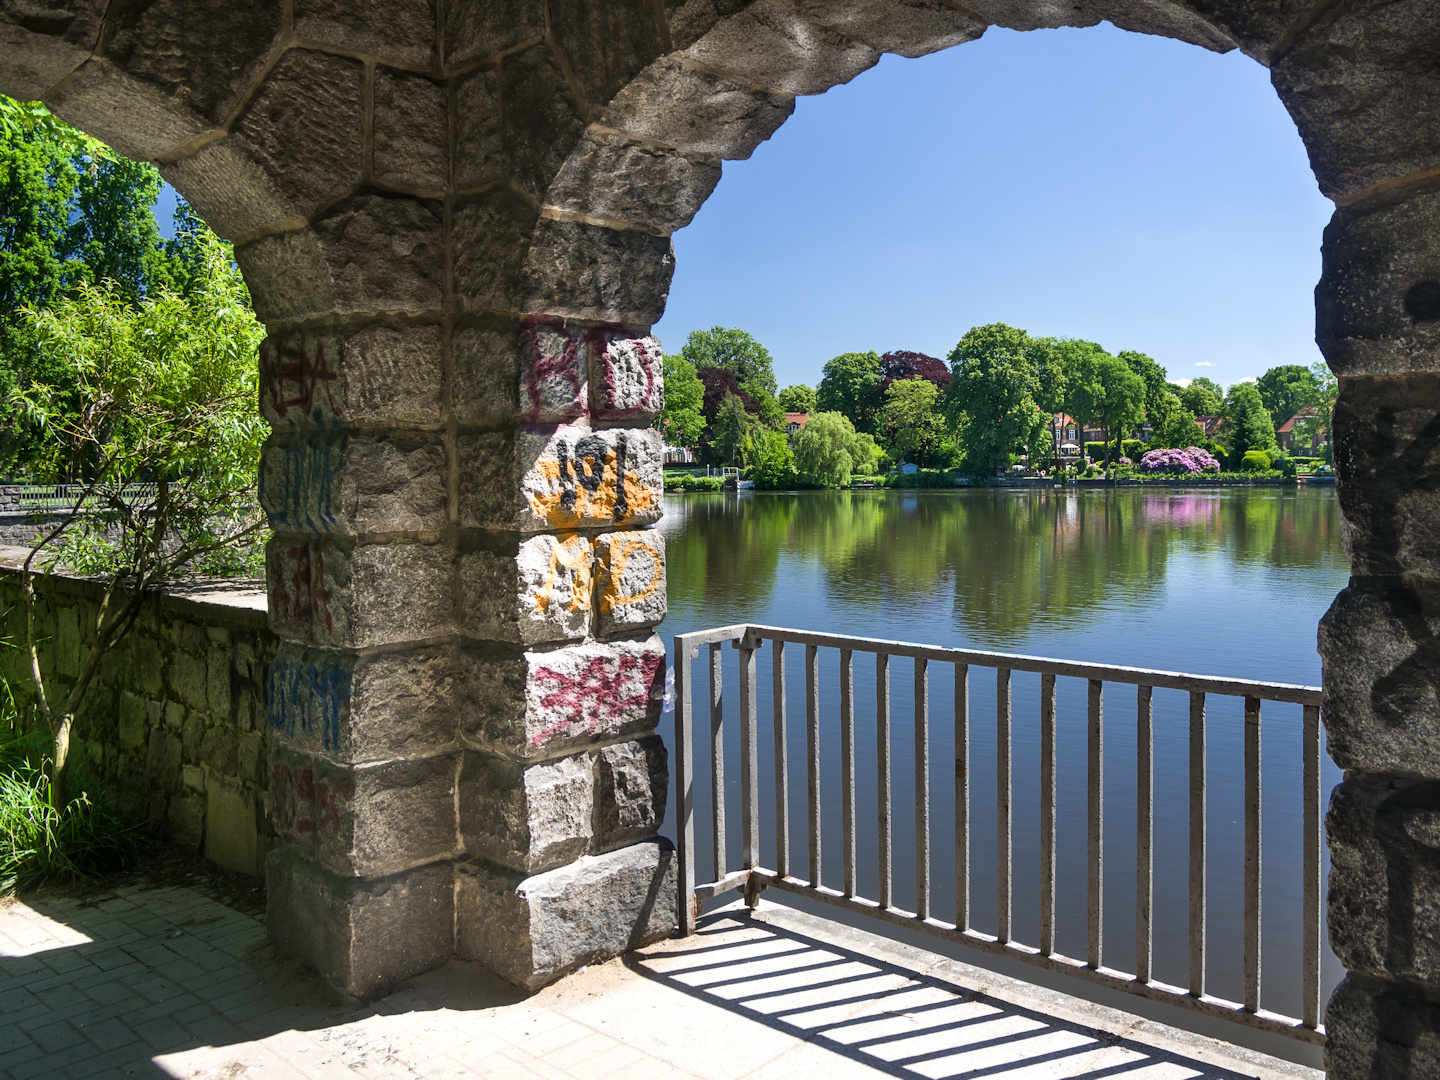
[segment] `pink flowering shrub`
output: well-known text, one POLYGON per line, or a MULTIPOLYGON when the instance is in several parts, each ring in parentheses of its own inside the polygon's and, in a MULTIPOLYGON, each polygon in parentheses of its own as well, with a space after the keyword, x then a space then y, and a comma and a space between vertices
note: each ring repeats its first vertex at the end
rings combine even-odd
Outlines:
POLYGON ((1189 475, 1218 471, 1220 467, 1219 462, 1208 452, 1203 449, 1193 446, 1184 450, 1174 449, 1158 449, 1147 452, 1141 459, 1140 467, 1147 472, 1189 475))
POLYGON ((1132 460, 1127 457, 1121 456, 1118 461, 1118 464, 1124 466, 1129 466, 1133 465, 1132 460))

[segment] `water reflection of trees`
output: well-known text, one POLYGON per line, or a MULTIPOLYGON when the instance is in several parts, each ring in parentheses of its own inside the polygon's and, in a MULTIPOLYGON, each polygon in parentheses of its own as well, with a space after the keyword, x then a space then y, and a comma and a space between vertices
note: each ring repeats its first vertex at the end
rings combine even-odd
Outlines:
POLYGON ((669 544, 668 563, 672 601, 731 609, 739 596, 769 596, 783 562, 818 565, 823 589, 848 610, 895 609, 896 603, 951 595, 957 630, 981 647, 1014 648, 1038 632, 1124 631, 1123 612, 1160 596, 1171 553, 1217 554, 1234 564, 1281 573, 1290 569, 1343 568, 1333 496, 1282 489, 1244 492, 993 490, 961 492, 899 491, 734 495, 667 500, 669 544))

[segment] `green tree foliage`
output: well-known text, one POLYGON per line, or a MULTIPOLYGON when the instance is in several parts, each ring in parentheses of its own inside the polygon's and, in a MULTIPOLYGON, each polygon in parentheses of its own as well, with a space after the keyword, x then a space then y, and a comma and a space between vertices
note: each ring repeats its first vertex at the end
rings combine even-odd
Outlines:
POLYGON ((946 439, 946 425, 940 409, 940 393, 932 382, 922 377, 892 382, 886 393, 885 404, 879 420, 892 456, 911 460, 921 466, 928 466, 936 451, 946 439))
POLYGON ((852 470, 854 475, 871 476, 878 474, 884 453, 869 433, 858 432, 851 446, 852 470))
MULTIPOLYGON (((207 252, 221 243, 183 202, 176 211, 176 237, 163 242, 151 211, 162 182, 154 166, 128 161, 50 115, 42 105, 0 98, 0 398, 19 386, 38 383, 60 386, 71 372, 36 345, 33 329, 21 313, 26 309, 40 310, 76 293, 81 285, 110 281, 118 295, 134 303, 164 288, 185 296, 201 282, 207 252)), ((26 463, 36 448, 18 435, 13 416, 7 416, 0 439, 0 472, 26 472, 26 463)))
POLYGON ((808 483, 827 488, 842 488, 848 486, 855 466, 858 438, 854 426, 849 418, 839 412, 822 412, 811 414, 806 425, 794 438, 794 452, 795 466, 801 479, 808 483))
POLYGON ((133 303, 114 282, 78 286, 75 297, 24 315, 45 360, 70 376, 59 384, 31 383, 10 391, 11 412, 36 432, 39 455, 31 462, 38 479, 84 478, 73 506, 89 511, 68 516, 42 536, 24 563, 22 583, 36 705, 53 732, 52 795, 60 809, 66 806, 64 776, 70 734, 77 711, 104 656, 131 628, 149 589, 185 570, 217 568, 264 527, 254 492, 263 424, 255 406, 258 389, 257 347, 262 335, 238 272, 218 248, 208 254, 206 272, 189 298, 162 290, 133 303), (107 580, 95 624, 95 635, 72 685, 56 688, 53 702, 43 679, 36 633, 34 577, 37 563, 51 565, 61 553, 69 565, 107 580))
POLYGON ((727 371, 734 375, 739 389, 756 401, 760 419, 774 423, 783 414, 776 397, 777 388, 771 355, 753 336, 743 330, 717 326, 707 330, 691 331, 680 353, 696 368, 712 367, 727 371))
POLYGON ((1259 377, 1256 385, 1262 402, 1270 416, 1273 424, 1277 428, 1296 415, 1303 407, 1312 403, 1318 388, 1315 377, 1310 368, 1300 365, 1284 365, 1271 368, 1259 377))
POLYGON ((1115 440, 1125 438, 1143 420, 1146 397, 1146 383, 1125 361, 1109 354, 1097 346, 1076 354, 1068 370, 1072 383, 1071 400, 1076 420, 1105 429, 1107 439, 1106 466, 1112 465, 1115 440))
POLYGON ((1170 389, 1179 399, 1184 407, 1197 417, 1209 415, 1222 415, 1224 410, 1224 391, 1216 382, 1204 377, 1198 377, 1190 382, 1189 386, 1170 385, 1170 389))
POLYGON ((1307 443, 1318 437, 1325 440, 1325 456, 1327 461, 1332 457, 1333 440, 1331 436, 1334 406, 1338 392, 1338 381, 1325 363, 1317 361, 1310 370, 1314 385, 1313 395, 1304 404, 1312 411, 1312 415, 1303 418, 1296 424, 1296 435, 1307 443))
POLYGON ((787 437, 783 432, 762 428, 756 428, 751 431, 748 476, 759 488, 773 489, 791 487, 795 478, 795 459, 787 437))
POLYGON ((740 456, 750 430, 751 420, 741 399, 736 394, 726 394, 711 425, 711 442, 721 461, 733 465, 740 456))
POLYGON ((839 413, 849 419, 857 431, 871 431, 876 408, 874 391, 881 379, 881 357, 874 350, 862 353, 845 353, 833 358, 825 364, 818 389, 815 411, 839 413))
POLYGON ((1167 392, 1146 414, 1151 427, 1150 447, 1155 448, 1184 448, 1195 445, 1202 434, 1191 411, 1184 406, 1177 395, 1167 392))
POLYGON ((782 389, 777 397, 781 410, 787 413, 807 413, 816 411, 817 394, 814 388, 804 384, 797 384, 782 389))
POLYGON ((1136 351, 1124 350, 1116 354, 1118 359, 1124 362, 1134 374, 1140 377, 1145 386, 1145 412, 1148 420, 1149 413, 1159 407, 1163 396, 1170 392, 1166 369, 1148 355, 1136 351))
POLYGON ((663 358, 663 376, 664 406, 657 423, 668 443, 675 446, 692 447, 697 445, 706 425, 703 409, 704 387, 693 365, 681 355, 668 355, 663 358))
POLYGON ((1269 449, 1276 446, 1275 428, 1269 413, 1265 408, 1258 389, 1254 383, 1240 383, 1232 387, 1226 401, 1226 423, 1222 431, 1228 447, 1232 467, 1239 464, 1248 451, 1269 449))
POLYGON ((986 472, 1009 465, 1011 456, 1031 449, 1048 454, 1050 420, 1037 403, 1041 388, 1028 334, 1022 330, 998 323, 970 329, 948 356, 953 376, 947 404, 958 428, 960 445, 968 470, 986 472))

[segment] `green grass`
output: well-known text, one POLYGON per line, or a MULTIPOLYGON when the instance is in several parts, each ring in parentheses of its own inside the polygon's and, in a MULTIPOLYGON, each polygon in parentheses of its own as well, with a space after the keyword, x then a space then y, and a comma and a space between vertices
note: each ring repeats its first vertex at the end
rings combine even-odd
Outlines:
POLYGON ((46 770, 48 741, 41 733, 20 734, 14 708, 4 708, 0 717, 0 823, 0 896, 47 883, 80 881, 119 868, 133 859, 138 849, 135 837, 121 825, 113 811, 101 801, 94 800, 78 785, 79 776, 72 776, 71 784, 79 790, 61 813, 49 805, 50 782, 46 770))

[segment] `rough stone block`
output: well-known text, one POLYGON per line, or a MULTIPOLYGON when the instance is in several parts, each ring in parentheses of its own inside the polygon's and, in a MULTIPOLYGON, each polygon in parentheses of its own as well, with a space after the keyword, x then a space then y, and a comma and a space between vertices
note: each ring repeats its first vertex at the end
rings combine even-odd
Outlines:
POLYGON ((137 749, 145 744, 147 731, 145 701, 127 690, 122 690, 119 699, 118 724, 118 734, 121 745, 129 749, 137 749))
POLYGON ((823 0, 769 0, 769 6, 801 16, 827 30, 881 51, 915 58, 979 38, 986 30, 986 23, 937 0, 890 0, 884 3, 833 4, 823 0))
POLYGON ((754 89, 711 73, 694 70, 664 58, 642 72, 604 108, 601 121, 605 126, 672 146, 687 153, 731 159, 746 159, 760 143, 769 138, 794 110, 794 97, 754 89))
POLYGON ((607 746, 596 751, 595 832, 597 849, 602 850, 648 838, 655 834, 664 817, 668 793, 668 757, 664 741, 656 735, 638 740, 607 746))
POLYGON ((274 802, 273 821, 277 834, 335 872, 356 876, 378 876, 451 856, 458 846, 455 813, 456 759, 451 755, 350 766, 278 748, 271 750, 271 791, 274 802))
POLYGON ((623 420, 648 422, 659 416, 664 405, 663 353, 660 343, 654 336, 636 336, 623 333, 596 334, 589 343, 592 414, 596 420, 611 421, 623 420))
POLYGON ((454 178, 457 189, 465 190, 503 180, 505 170, 503 132, 501 124, 500 77, 498 70, 486 69, 456 80, 453 85, 456 136, 454 152, 454 178))
POLYGON ((345 201, 316 221, 313 228, 329 269, 341 311, 436 312, 442 305, 442 280, 445 263, 441 208, 439 204, 404 196, 364 194, 345 201))
POLYGON ((544 0, 459 0, 446 6, 446 65, 455 65, 491 56, 543 35, 546 28, 544 0))
POLYGON ((460 781, 459 810, 461 836, 467 853, 511 869, 534 873, 566 864, 588 853, 592 843, 595 788, 591 756, 585 753, 536 764, 526 764, 473 751, 466 753, 460 781))
POLYGON ((353 59, 305 49, 289 49, 270 72, 230 137, 246 148, 303 217, 356 188, 361 181, 364 134, 365 65, 353 59))
POLYGON ((450 863, 435 864, 376 879, 347 878, 327 872, 292 850, 279 848, 267 856, 267 930, 274 946, 312 967, 330 984, 361 999, 375 996, 400 981, 444 962, 454 951, 454 869, 450 863))
POLYGON ((231 676, 229 650, 226 645, 212 645, 206 656, 206 685, 207 689, 206 704, 212 715, 228 725, 231 720, 231 676))
POLYGON ((51 5, 46 10, 47 17, 37 26, 31 18, 32 12, 19 6, 0 11, 0 90, 18 100, 36 100, 89 58, 99 38, 103 19, 108 5, 102 0, 75 0, 69 3, 51 5))
POLYGON ((462 734, 473 744, 514 758, 539 759, 565 755, 591 744, 649 733, 658 723, 663 700, 666 653, 661 640, 652 634, 647 640, 580 645, 547 652, 527 652, 519 656, 473 650, 464 656, 465 676, 461 718, 462 734))
POLYGON ((166 823, 166 838, 176 846, 194 851, 199 850, 204 839, 206 802, 203 795, 188 791, 173 796, 169 799, 166 823))
POLYGON ((454 275, 456 291, 466 311, 519 313, 522 270, 538 216, 533 206, 516 193, 505 188, 497 188, 457 205, 454 213, 452 231, 455 247, 454 275))
POLYGON ((629 633, 658 625, 666 615, 665 542, 664 535, 655 530, 639 530, 604 534, 595 540, 596 562, 598 630, 601 636, 629 633))
POLYGON ((268 607, 271 627, 278 635, 316 644, 351 648, 433 639, 454 632, 453 553, 449 545, 404 543, 388 544, 352 544, 333 540, 311 541, 301 537, 278 535, 267 544, 268 607))
POLYGON ((370 0, 294 0, 294 33, 303 38, 378 57, 400 64, 422 67, 430 66, 434 60, 436 33, 435 5, 433 0, 389 0, 385 3, 375 3, 370 0))
POLYGON ((479 866, 460 868, 456 891, 457 952, 464 958, 480 961, 507 980, 532 991, 584 965, 612 957, 668 936, 675 928, 676 876, 674 852, 668 841, 659 839, 589 858, 528 878, 479 866))
POLYGON ((878 62, 880 54, 875 49, 837 34, 800 15, 756 3, 718 24, 684 53, 694 61, 779 93, 795 95, 817 94, 849 81, 878 62))
POLYGON ((406 651, 359 655, 348 651, 306 648, 282 641, 269 668, 269 728, 273 735, 294 747, 352 764, 435 753, 454 745, 455 678, 453 661, 448 649, 432 647, 406 651))
POLYGON ((461 437, 460 443, 460 520, 461 526, 521 531, 527 533, 642 525, 657 522, 662 512, 662 445, 657 430, 625 428, 593 430, 584 425, 535 426, 518 432, 461 437))
POLYGON ((44 101, 54 114, 107 144, 125 157, 145 161, 166 157, 177 148, 213 130, 214 126, 180 101, 153 86, 130 77, 109 60, 91 59, 60 85, 47 91, 44 101))
POLYGON ((1316 290, 1316 339, 1332 369, 1343 375, 1383 375, 1440 370, 1440 190, 1413 194, 1403 202, 1337 210, 1324 233, 1322 275, 1316 290))
POLYGON ((241 786, 212 778, 206 790, 207 799, 204 850, 205 857, 223 868, 249 875, 260 874, 257 826, 253 795, 241 786))
POLYGON ((649 144, 638 144, 602 132, 588 131, 565 162, 544 196, 546 208, 643 226, 645 230, 668 235, 688 224, 720 180, 720 163, 712 158, 686 154, 649 144))
POLYGON ((1272 81, 1300 131, 1322 192, 1331 198, 1353 194, 1367 187, 1434 167, 1440 160, 1440 71, 1425 59, 1440 53, 1440 25, 1432 3, 1422 0, 1395 3, 1378 0, 1329 7, 1316 14, 1288 51, 1272 64, 1272 81))
POLYGON ((205 770, 197 765, 186 764, 182 768, 182 785, 186 789, 204 794, 206 788, 206 777, 205 770))
POLYGON ((674 267, 674 250, 670 239, 634 230, 618 230, 579 222, 542 219, 536 226, 524 267, 523 307, 529 312, 540 312, 559 317, 644 327, 657 323, 664 311, 674 267))
POLYGON ((446 97, 443 85, 425 77, 406 74, 382 67, 376 69, 374 89, 374 142, 373 175, 377 182, 443 195, 449 179, 449 140, 446 97))
POLYGON ((236 140, 226 138, 206 145, 176 161, 159 164, 159 170, 167 181, 186 194, 186 198, 211 229, 223 238, 233 239, 266 226, 274 226, 300 217, 300 212, 246 147, 236 140))
POLYGON ((180 99, 215 124, 223 124, 262 67, 283 28, 283 9, 267 3, 236 3, 225 0, 157 0, 152 3, 112 6, 106 12, 115 24, 104 55, 131 76, 180 99))
POLYGON ((502 327, 465 327, 455 329, 452 346, 454 379, 450 389, 452 407, 459 422, 509 423, 515 419, 519 389, 522 347, 519 341, 519 331, 512 326, 502 327))
POLYGON ((207 702, 207 674, 205 662, 182 651, 176 651, 171 658, 168 671, 168 682, 171 692, 183 703, 193 709, 205 709, 207 702))
POLYGON ((499 79, 504 107, 502 111, 502 130, 507 175, 534 198, 541 198, 584 131, 583 110, 576 100, 558 58, 551 49, 542 45, 504 59, 499 79))
POLYGON ((1351 975, 1339 984, 1326 1009, 1325 1074, 1335 1080, 1386 1080, 1440 1075, 1440 1005, 1406 989, 1351 975))
POLYGON ((1355 774, 1333 790, 1325 831, 1331 852, 1328 906, 1331 946, 1350 972, 1440 986, 1440 780, 1405 783, 1355 774))
POLYGON ((273 528, 283 531, 352 536, 359 534, 437 532, 447 524, 447 467, 443 437, 437 433, 405 432, 362 434, 344 428, 276 433, 263 447, 259 481, 259 498, 273 528))
POLYGON ((1430 482, 1430 464, 1440 447, 1440 374, 1421 374, 1382 379, 1348 378, 1335 406, 1333 442, 1346 549, 1356 576, 1384 576, 1410 573, 1433 579, 1440 578, 1440 494, 1430 482))
POLYGON ((363 306, 350 302, 340 303, 332 270, 313 230, 306 228, 260 239, 236 246, 235 257, 244 275, 257 316, 264 324, 289 319, 319 318, 339 310, 351 310, 363 306))
POLYGON ((368 327, 345 334, 333 331, 297 331, 270 335, 260 349, 261 412, 275 426, 392 423, 434 424, 440 419, 443 374, 441 333, 438 326, 381 326, 368 327))
POLYGON ((213 774, 234 777, 238 770, 238 743, 236 730, 230 724, 220 724, 207 730, 201 740, 199 755, 200 760, 213 774))
POLYGON ((548 641, 577 640, 589 637, 593 587, 593 555, 590 540, 582 534, 561 535, 543 534, 521 541, 516 552, 477 550, 461 555, 461 587, 465 605, 462 627, 465 633, 486 640, 531 644, 548 641))
POLYGON ((1357 583, 1341 592, 1321 621, 1318 638, 1325 692, 1323 711, 1329 754, 1342 769, 1401 777, 1440 778, 1440 639, 1440 596, 1432 589, 1411 588, 1401 584, 1357 583))
POLYGON ((551 0, 549 6, 551 30, 558 44, 568 57, 581 91, 589 105, 594 108, 607 102, 641 70, 661 55, 665 48, 661 22, 654 7, 641 3, 592 4, 585 0, 551 0))

